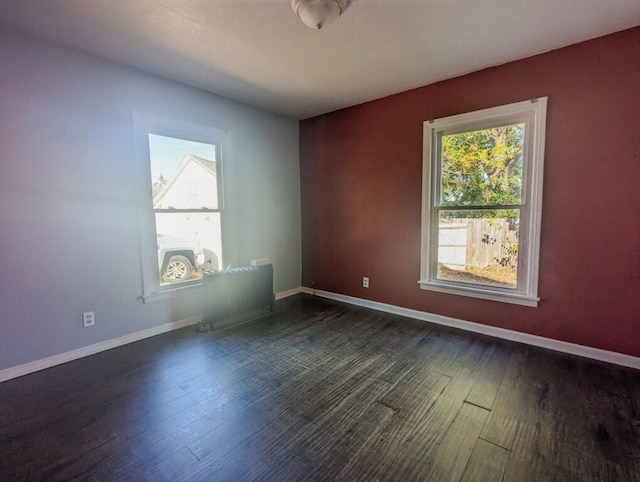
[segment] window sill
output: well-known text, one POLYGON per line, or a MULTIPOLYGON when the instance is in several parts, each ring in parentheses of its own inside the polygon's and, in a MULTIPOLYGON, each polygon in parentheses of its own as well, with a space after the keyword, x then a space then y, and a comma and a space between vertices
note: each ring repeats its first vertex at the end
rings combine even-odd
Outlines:
POLYGON ((190 288, 202 286, 202 281, 195 281, 193 282, 185 283, 179 286, 175 286, 165 287, 161 288, 156 291, 148 293, 143 294, 142 297, 144 304, 160 301, 172 299, 175 294, 186 290, 190 288))
POLYGON ((517 293, 511 293, 500 290, 494 290, 490 288, 469 286, 453 285, 440 282, 428 281, 419 280, 418 283, 421 289, 434 291, 443 293, 470 297, 493 301, 515 304, 532 307, 537 307, 541 298, 528 296, 517 293))

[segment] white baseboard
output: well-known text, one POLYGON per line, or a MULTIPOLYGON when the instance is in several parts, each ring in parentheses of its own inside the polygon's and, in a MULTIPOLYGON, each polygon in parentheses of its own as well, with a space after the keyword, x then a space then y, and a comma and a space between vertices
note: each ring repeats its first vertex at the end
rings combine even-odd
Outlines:
POLYGON ((276 300, 280 300, 303 292, 303 288, 302 287, 298 287, 296 288, 295 288, 276 293, 275 298, 276 300))
MULTIPOLYGON (((372 309, 477 333, 592 359, 632 368, 640 370, 640 358, 628 355, 519 332, 411 309, 306 287, 300 287, 276 293, 276 300, 302 293, 313 295, 372 309)), ((67 352, 26 363, 21 365, 0 370, 0 383, 15 378, 71 361, 167 332, 193 325, 199 321, 198 316, 185 319, 157 326, 117 338, 108 340, 67 352)))
POLYGON ((116 338, 83 347, 78 349, 30 362, 21 365, 0 370, 0 383, 15 378, 58 365, 137 341, 157 335, 196 324, 200 320, 197 316, 161 325, 116 338))
MULTIPOLYGON (((56 355, 26 363, 21 365, 0 370, 0 383, 15 378, 68 362, 140 340, 195 324, 201 320, 197 317, 193 317, 162 325, 137 332, 121 337, 108 340, 56 355)), ((276 300, 278 300, 301 293, 303 289, 300 287, 280 292, 275 295, 276 300)))
POLYGON ((576 344, 491 326, 430 313, 397 306, 309 288, 301 287, 300 292, 359 306, 429 322, 494 337, 526 344, 552 350, 610 363, 640 370, 640 358, 624 354, 576 344))

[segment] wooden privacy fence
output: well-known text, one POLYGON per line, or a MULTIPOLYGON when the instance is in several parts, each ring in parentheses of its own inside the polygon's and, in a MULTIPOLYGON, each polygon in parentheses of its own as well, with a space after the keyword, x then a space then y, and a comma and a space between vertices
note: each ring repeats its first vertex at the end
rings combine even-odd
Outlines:
POLYGON ((438 261, 450 268, 459 270, 469 267, 485 268, 491 264, 498 264, 500 260, 511 256, 511 262, 515 263, 517 258, 514 254, 509 252, 509 247, 517 246, 518 240, 517 230, 509 228, 508 219, 474 218, 452 218, 450 219, 441 219, 439 226, 439 240, 438 261))

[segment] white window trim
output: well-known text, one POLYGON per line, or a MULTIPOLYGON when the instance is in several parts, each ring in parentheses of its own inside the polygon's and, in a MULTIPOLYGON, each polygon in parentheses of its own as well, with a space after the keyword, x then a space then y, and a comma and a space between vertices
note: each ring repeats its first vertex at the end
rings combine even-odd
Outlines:
POLYGON ((489 300, 536 307, 539 301, 538 292, 539 260, 545 137, 547 96, 530 100, 423 122, 423 179, 421 269, 419 284, 422 289, 489 300), (438 175, 438 136, 443 133, 450 134, 488 128, 525 121, 525 164, 523 174, 523 197, 521 213, 521 227, 518 266, 518 286, 514 289, 441 280, 437 278, 437 218, 434 207, 436 203, 438 175))
POLYGON ((148 134, 154 134, 210 144, 218 146, 216 161, 221 165, 222 179, 222 193, 221 197, 223 213, 221 217, 222 229, 223 263, 228 264, 233 261, 234 234, 229 199, 231 195, 232 177, 231 160, 232 137, 230 132, 198 124, 172 119, 151 114, 132 111, 134 151, 135 161, 139 235, 142 275, 142 298, 145 303, 169 299, 177 292, 203 285, 201 280, 188 281, 171 286, 160 286, 157 257, 157 244, 151 180, 151 172, 148 134))

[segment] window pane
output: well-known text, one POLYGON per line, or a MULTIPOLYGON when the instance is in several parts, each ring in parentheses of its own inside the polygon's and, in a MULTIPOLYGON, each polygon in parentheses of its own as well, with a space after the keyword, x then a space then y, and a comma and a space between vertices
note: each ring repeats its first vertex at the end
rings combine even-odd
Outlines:
POLYGON ((151 134, 149 134, 149 143, 154 209, 165 209, 169 208, 184 209, 197 209, 206 208, 215 209, 219 207, 218 199, 216 145, 195 142, 151 134))
POLYGON ((440 211, 438 231, 438 266, 437 277, 443 280, 512 288, 517 288, 517 269, 520 214, 520 209, 508 210, 482 210, 440 211))
POLYGON ((441 136, 440 142, 441 160, 440 205, 445 206, 459 206, 508 205, 521 204, 522 190, 523 150, 525 127, 524 123, 441 136))
POLYGON ((202 278, 203 271, 213 270, 217 271, 221 268, 222 258, 221 217, 220 213, 157 213, 156 218, 156 225, 158 252, 158 265, 161 286, 202 278))

